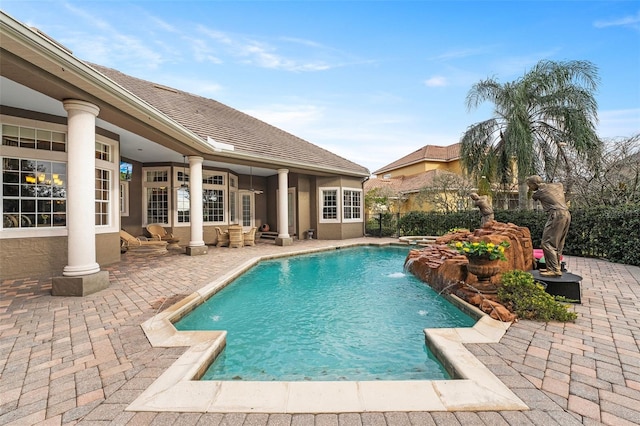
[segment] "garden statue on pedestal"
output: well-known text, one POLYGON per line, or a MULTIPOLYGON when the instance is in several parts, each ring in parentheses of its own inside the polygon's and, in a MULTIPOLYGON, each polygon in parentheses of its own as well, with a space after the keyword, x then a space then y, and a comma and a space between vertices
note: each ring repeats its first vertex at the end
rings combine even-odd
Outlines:
POLYGON ((562 276, 560 261, 565 241, 571 220, 571 216, 565 201, 563 185, 559 183, 544 183, 540 176, 535 175, 527 178, 526 182, 530 190, 534 191, 532 195, 533 200, 539 201, 547 214, 548 218, 543 231, 541 243, 541 247, 543 251, 546 264, 546 270, 539 272, 541 276, 551 277, 558 276, 562 276))
POLYGON ((494 212, 488 199, 486 195, 481 196, 476 193, 471 193, 470 197, 474 202, 474 206, 478 207, 482 216, 481 221, 481 227, 490 220, 494 220, 494 212))

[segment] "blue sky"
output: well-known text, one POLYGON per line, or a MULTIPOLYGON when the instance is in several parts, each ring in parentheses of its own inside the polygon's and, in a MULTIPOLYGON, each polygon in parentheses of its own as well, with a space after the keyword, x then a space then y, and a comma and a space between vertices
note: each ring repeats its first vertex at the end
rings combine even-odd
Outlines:
POLYGON ((469 125, 491 117, 490 104, 468 112, 464 99, 473 84, 489 76, 504 82, 516 80, 541 60, 589 60, 598 67, 601 81, 596 97, 599 107, 599 135, 605 138, 630 136, 640 132, 640 1, 321 1, 123 1, 72 1, 2 0, 2 10, 28 25, 35 26, 73 51, 78 58, 120 70, 130 75, 211 98, 256 117, 375 171, 379 168, 427 144, 444 145, 456 143, 469 125))

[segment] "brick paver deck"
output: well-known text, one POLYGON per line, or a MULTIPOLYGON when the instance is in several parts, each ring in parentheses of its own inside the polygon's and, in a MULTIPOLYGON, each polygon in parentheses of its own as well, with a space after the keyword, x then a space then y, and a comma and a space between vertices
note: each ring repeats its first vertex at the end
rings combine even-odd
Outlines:
POLYGON ((466 346, 532 409, 525 411, 485 412, 396 412, 329 414, 223 414, 126 412, 125 408, 184 352, 185 348, 152 348, 139 325, 171 304, 205 285, 215 276, 258 255, 340 243, 335 241, 304 240, 295 242, 293 247, 278 247, 269 242, 236 249, 210 247, 208 255, 190 257, 175 251, 163 256, 140 258, 124 255, 120 263, 104 268, 110 272, 111 285, 107 290, 82 298, 50 296, 51 279, 3 280, 0 286, 0 425, 148 425, 522 425, 640 425, 640 268, 610 263, 603 260, 567 257, 568 270, 583 276, 582 304, 574 307, 579 316, 575 323, 547 323, 520 321, 513 325, 499 343, 466 346))

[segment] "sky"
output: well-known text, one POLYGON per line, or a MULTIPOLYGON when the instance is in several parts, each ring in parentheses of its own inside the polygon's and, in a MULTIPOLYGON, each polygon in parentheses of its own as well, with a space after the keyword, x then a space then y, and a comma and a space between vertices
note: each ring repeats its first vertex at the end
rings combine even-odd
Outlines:
POLYGON ((116 69, 126 74, 216 100, 260 119, 374 171, 426 145, 444 146, 457 143, 468 126, 492 117, 492 104, 485 104, 469 111, 465 100, 473 84, 490 77, 504 83, 520 78, 541 60, 565 61, 584 60, 592 62, 598 69, 600 84, 595 96, 598 103, 598 134, 603 138, 629 137, 640 132, 640 1, 530 1, 434 0, 252 1, 86 0, 82 1, 2 0, 0 8, 17 20, 41 30, 68 48, 80 59, 116 69))

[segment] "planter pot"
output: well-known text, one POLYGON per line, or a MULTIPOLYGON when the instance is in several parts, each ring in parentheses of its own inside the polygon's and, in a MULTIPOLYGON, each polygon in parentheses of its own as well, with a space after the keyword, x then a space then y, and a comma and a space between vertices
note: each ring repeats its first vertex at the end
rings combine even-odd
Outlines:
POLYGON ((468 272, 476 276, 479 282, 475 286, 480 293, 494 294, 497 292, 497 288, 495 284, 491 283, 491 278, 500 271, 499 261, 498 259, 494 260, 484 257, 474 256, 468 256, 467 258, 469 262, 467 266, 468 272))

